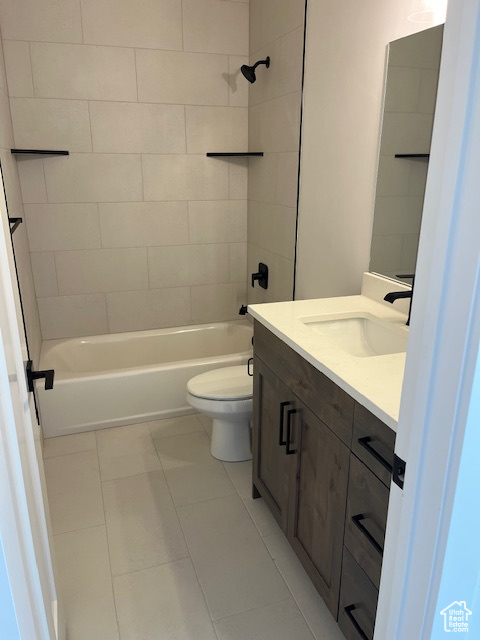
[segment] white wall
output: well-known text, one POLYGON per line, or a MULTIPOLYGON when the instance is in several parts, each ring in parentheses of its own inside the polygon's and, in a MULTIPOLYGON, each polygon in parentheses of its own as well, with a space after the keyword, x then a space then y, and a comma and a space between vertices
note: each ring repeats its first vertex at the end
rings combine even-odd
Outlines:
POLYGON ((319 0, 308 4, 307 21, 306 59, 302 137, 298 242, 297 250, 296 297, 300 299, 355 294, 360 292, 362 274, 369 266, 385 68, 386 47, 388 42, 433 25, 412 22, 407 19, 413 4, 410 0, 389 2, 346 0, 342 2, 319 0))
POLYGON ((205 157, 208 151, 245 151, 247 147, 247 85, 237 79, 241 64, 248 62, 249 0, 64 0, 0 0, 0 19, 3 36, 15 145, 24 148, 69 149, 71 156, 18 161, 43 339, 146 329, 237 318, 239 305, 245 301, 247 221, 247 161, 236 162, 205 157))

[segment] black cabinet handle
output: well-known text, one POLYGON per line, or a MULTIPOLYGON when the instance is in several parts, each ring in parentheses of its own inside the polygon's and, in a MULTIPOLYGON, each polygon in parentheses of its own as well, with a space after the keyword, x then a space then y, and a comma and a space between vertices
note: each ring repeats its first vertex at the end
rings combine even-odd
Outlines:
POLYGON ((45 379, 45 390, 49 390, 53 389, 54 383, 54 378, 55 372, 52 368, 51 370, 35 371, 34 372, 32 368, 33 364, 31 360, 28 360, 26 367, 26 373, 28 386, 28 390, 33 393, 34 389, 34 380, 45 379))
POLYGON ((366 520, 366 516, 363 514, 357 514, 359 515, 352 516, 352 520, 355 525, 362 533, 381 556, 383 556, 383 548, 376 540, 372 535, 362 523, 362 520, 366 520))
POLYGON ((250 377, 253 377, 253 368, 251 371, 251 367, 253 367, 253 357, 251 358, 249 358, 247 362, 247 372, 250 377))
POLYGON ((279 436, 279 446, 283 446, 287 445, 287 440, 285 439, 283 434, 284 430, 284 425, 285 407, 286 407, 291 404, 291 401, 285 401, 280 403, 280 413, 279 436))
POLYGON ((355 618, 352 612, 356 609, 356 605, 353 604, 348 606, 344 607, 344 611, 359 635, 363 640, 372 640, 363 630, 355 618))
POLYGON ((364 448, 390 473, 392 473, 393 469, 392 465, 375 450, 370 444, 372 438, 368 436, 364 437, 358 439, 358 443, 364 448))
POLYGON ((292 409, 287 411, 287 424, 286 447, 286 454, 289 455, 293 455, 297 453, 299 451, 296 449, 291 449, 290 447, 291 433, 291 416, 296 413, 297 413, 297 409, 292 409))

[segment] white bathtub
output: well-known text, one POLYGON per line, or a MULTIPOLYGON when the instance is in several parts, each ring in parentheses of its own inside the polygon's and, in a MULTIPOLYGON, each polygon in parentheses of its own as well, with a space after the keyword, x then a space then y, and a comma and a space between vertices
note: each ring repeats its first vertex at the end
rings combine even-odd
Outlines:
POLYGON ((216 368, 246 363, 252 352, 252 325, 246 320, 237 321, 71 339, 45 341, 41 348, 40 369, 55 369, 54 389, 45 392, 40 381, 37 386, 40 414, 45 437, 50 437, 189 414, 194 412, 186 402, 186 383, 193 376, 216 368))

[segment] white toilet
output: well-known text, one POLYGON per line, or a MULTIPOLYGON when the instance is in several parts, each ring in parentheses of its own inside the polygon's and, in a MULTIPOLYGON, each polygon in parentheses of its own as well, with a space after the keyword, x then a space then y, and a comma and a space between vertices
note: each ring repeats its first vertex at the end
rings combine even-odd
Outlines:
POLYGON ((239 366, 233 366, 210 371, 192 378, 187 384, 187 400, 189 404, 200 412, 213 419, 213 425, 211 443, 211 453, 216 459, 233 462, 252 459, 251 448, 250 421, 252 416, 253 397, 253 378, 248 375, 247 364, 239 366))

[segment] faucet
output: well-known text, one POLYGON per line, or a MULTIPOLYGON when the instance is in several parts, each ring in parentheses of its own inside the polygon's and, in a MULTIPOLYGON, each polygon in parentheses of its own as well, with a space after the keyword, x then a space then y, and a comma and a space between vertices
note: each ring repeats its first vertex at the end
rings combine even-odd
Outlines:
POLYGON ((413 299, 413 292, 414 288, 415 274, 408 274, 404 275, 397 275, 398 278, 407 278, 412 279, 412 289, 409 291, 396 291, 388 293, 383 299, 388 302, 393 304, 394 301, 398 299, 403 299, 410 298, 410 301, 408 317, 406 324, 408 327, 410 323, 412 301, 413 299))

